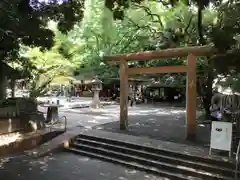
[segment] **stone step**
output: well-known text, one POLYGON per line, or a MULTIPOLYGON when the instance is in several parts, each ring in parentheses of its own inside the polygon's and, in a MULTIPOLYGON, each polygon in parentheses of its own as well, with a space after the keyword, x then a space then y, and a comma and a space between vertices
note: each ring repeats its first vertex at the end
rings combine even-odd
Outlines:
POLYGON ((235 167, 235 162, 228 160, 220 158, 214 158, 207 156, 203 156, 187 153, 179 151, 179 152, 163 149, 155 148, 143 145, 136 144, 129 142, 121 141, 104 137, 104 138, 99 137, 92 134, 90 135, 82 134, 75 138, 80 138, 96 141, 108 144, 119 145, 117 146, 125 147, 133 149, 142 150, 151 153, 159 154, 164 155, 170 157, 177 157, 186 160, 191 161, 197 163, 197 162, 202 163, 208 164, 211 166, 216 166, 220 168, 234 169, 235 167))
POLYGON ((173 156, 165 155, 158 153, 153 153, 143 150, 135 149, 117 145, 113 144, 103 143, 98 141, 90 140, 82 137, 80 138, 76 138, 73 145, 72 146, 76 148, 81 147, 81 145, 87 145, 95 147, 98 147, 114 151, 115 152, 119 152, 124 154, 128 154, 133 156, 137 155, 137 156, 142 158, 146 158, 150 160, 166 163, 173 164, 177 164, 180 166, 185 167, 189 169, 197 169, 201 177, 201 173, 205 171, 206 174, 206 172, 210 172, 214 174, 218 174, 221 176, 234 177, 234 171, 230 169, 221 167, 214 165, 210 165, 206 163, 199 162, 187 160, 180 158, 177 156, 173 156))
POLYGON ((222 176, 219 174, 210 173, 206 171, 198 170, 200 169, 195 169, 192 167, 187 167, 173 162, 173 163, 168 162, 168 163, 155 160, 151 160, 146 157, 140 157, 139 154, 131 155, 128 153, 124 153, 118 152, 104 148, 103 148, 96 146, 92 146, 84 144, 75 144, 75 142, 72 146, 73 148, 88 152, 90 152, 100 154, 108 157, 115 158, 128 162, 133 162, 146 166, 153 168, 156 168, 160 170, 165 170, 163 171, 169 172, 186 175, 186 176, 190 176, 203 179, 208 179, 225 180, 230 179, 230 178, 222 176))
POLYGON ((76 153, 80 155, 86 156, 99 159, 117 164, 118 164, 132 168, 137 169, 144 171, 164 177, 169 178, 165 180, 201 180, 201 178, 197 178, 189 176, 186 176, 178 173, 174 173, 158 169, 150 166, 144 165, 134 162, 128 162, 121 159, 107 156, 97 153, 85 151, 86 150, 77 149, 72 147, 70 148, 66 148, 68 151, 76 153))

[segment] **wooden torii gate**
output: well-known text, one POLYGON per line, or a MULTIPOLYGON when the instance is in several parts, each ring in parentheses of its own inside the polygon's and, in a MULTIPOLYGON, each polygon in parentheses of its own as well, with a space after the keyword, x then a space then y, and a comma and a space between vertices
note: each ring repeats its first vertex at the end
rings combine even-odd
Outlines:
POLYGON ((120 67, 120 129, 125 130, 128 125, 128 86, 128 74, 159 73, 172 73, 185 72, 187 73, 186 92, 186 138, 191 139, 196 137, 196 129, 197 127, 196 118, 196 62, 197 56, 210 56, 216 54, 217 52, 216 48, 209 46, 195 46, 191 47, 168 49, 156 51, 149 51, 141 52, 111 56, 105 56, 105 59, 112 62, 119 63, 120 67), (128 61, 143 61, 156 59, 171 58, 176 57, 187 57, 187 65, 173 66, 152 67, 130 68, 128 66, 128 61))

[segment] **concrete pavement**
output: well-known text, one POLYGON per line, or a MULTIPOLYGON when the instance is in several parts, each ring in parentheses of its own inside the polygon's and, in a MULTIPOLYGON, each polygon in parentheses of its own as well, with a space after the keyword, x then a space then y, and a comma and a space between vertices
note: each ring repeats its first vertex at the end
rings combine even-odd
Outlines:
MULTIPOLYGON (((122 133, 131 135, 140 136, 167 141, 184 144, 193 145, 197 145, 201 146, 208 147, 210 142, 210 127, 205 124, 197 124, 197 139, 194 141, 190 141, 186 140, 186 118, 185 116, 186 112, 184 108, 178 107, 169 107, 145 105, 137 105, 137 106, 129 108, 128 129, 129 130, 123 131, 119 129, 119 108, 114 111, 116 111, 115 116, 118 115, 115 121, 95 126, 93 128, 106 131, 122 133)), ((111 110, 108 114, 112 114, 111 110)))
MULTIPOLYGON (((141 180, 167 180, 166 178, 162 178, 147 174, 147 173, 129 169, 124 167, 101 161, 79 156, 69 153, 57 153, 52 155, 37 159, 34 159, 30 157, 22 156, 14 158, 8 158, 8 157, 0 159, 0 177, 10 180, 27 180, 31 177, 37 180, 51 180, 100 180, 132 180, 136 179, 141 180)), ((152 137, 157 139, 168 140, 175 142, 184 142, 185 122, 184 118, 185 110, 182 108, 177 108, 153 106, 149 105, 138 105, 133 107, 129 107, 129 130, 123 132, 139 136, 143 136, 152 137)), ((86 128, 108 131, 120 132, 119 129, 119 105, 111 105, 98 110, 92 110, 88 108, 71 109, 67 108, 60 108, 59 113, 60 116, 66 116, 68 120, 67 128, 70 129, 78 126, 82 126, 86 128)), ((46 113, 46 108, 40 108, 40 110, 46 113)), ((81 100, 82 104, 88 101, 86 100, 81 100)))
MULTIPOLYGON (((67 118, 67 129, 80 126, 83 126, 87 128, 91 128, 98 125, 105 124, 110 122, 114 122, 119 120, 119 109, 117 105, 113 105, 111 106, 107 106, 102 109, 96 110, 92 110, 89 108, 68 109, 59 109, 59 116, 66 116, 67 118)), ((47 112, 47 109, 45 108, 40 107, 39 110, 45 113, 47 112)))
POLYGON ((162 178, 139 171, 127 168, 121 166, 106 162, 77 155, 71 153, 63 152, 37 159, 31 159, 25 156, 13 157, 8 157, 0 159, 0 175, 1 179, 14 180, 27 180, 31 179, 38 180, 167 180, 166 178, 162 178))
MULTIPOLYGON (((181 107, 169 107, 158 105, 146 105, 143 104, 131 107, 130 106, 128 111, 129 117, 129 127, 128 131, 119 131, 119 119, 120 109, 119 105, 105 106, 103 109, 93 110, 89 108, 66 109, 60 109, 59 112, 60 116, 66 116, 68 119, 68 128, 72 128, 77 126, 81 126, 86 128, 103 130, 107 131, 116 132, 126 133, 131 135, 142 136, 146 136, 151 138, 174 142, 194 145, 197 144, 203 146, 208 146, 210 139, 210 128, 205 124, 198 124, 197 131, 198 138, 196 142, 190 142, 185 140, 186 134, 185 109, 181 107)), ((43 112, 47 112, 44 109, 43 112)))
MULTIPOLYGON (((68 98, 66 97, 59 96, 57 97, 40 97, 39 96, 38 101, 43 102, 57 103, 58 100, 60 102, 58 103, 64 106, 62 109, 76 108, 80 108, 89 107, 89 106, 92 102, 92 97, 71 97, 71 102, 67 101, 68 98)), ((102 104, 106 105, 110 104, 115 104, 115 102, 113 102, 101 101, 102 104)))

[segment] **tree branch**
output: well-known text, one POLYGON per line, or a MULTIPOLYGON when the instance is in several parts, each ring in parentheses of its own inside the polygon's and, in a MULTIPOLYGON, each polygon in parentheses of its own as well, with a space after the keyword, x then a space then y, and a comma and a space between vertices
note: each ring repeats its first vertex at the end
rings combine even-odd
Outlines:
POLYGON ((205 40, 203 36, 202 27, 202 13, 203 7, 198 7, 198 21, 197 25, 199 37, 199 42, 201 45, 205 45, 206 44, 205 40))
POLYGON ((139 29, 150 29, 148 30, 152 33, 157 33, 157 31, 156 30, 151 28, 148 26, 141 26, 133 21, 131 18, 127 17, 126 17, 129 21, 130 22, 139 29))
MULTIPOLYGON (((111 46, 110 50, 112 50, 112 48, 120 44, 123 39, 129 34, 129 31, 125 33, 124 34, 120 40, 115 43, 115 44, 111 46)), ((137 27, 133 30, 136 31, 140 29, 140 27, 137 27)))
POLYGON ((133 5, 138 8, 140 8, 144 10, 147 14, 147 15, 151 17, 152 22, 159 23, 161 27, 164 27, 160 16, 158 14, 152 13, 150 8, 136 3, 133 4, 133 5), (154 17, 158 19, 156 21, 154 18, 154 17))
POLYGON ((188 30, 192 22, 194 16, 193 14, 190 18, 190 19, 185 29, 184 28, 184 33, 188 34, 188 30))

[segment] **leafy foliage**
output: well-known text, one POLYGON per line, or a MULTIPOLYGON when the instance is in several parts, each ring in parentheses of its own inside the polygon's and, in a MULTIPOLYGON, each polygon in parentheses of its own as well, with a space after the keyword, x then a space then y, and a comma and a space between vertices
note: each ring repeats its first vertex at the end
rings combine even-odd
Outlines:
MULTIPOLYGON (((131 1, 131 3, 126 4, 116 0, 115 2, 117 7, 113 6, 108 6, 114 13, 120 6, 122 10, 127 9, 132 12, 132 6, 134 6, 145 11, 145 14, 139 15, 137 23, 133 22, 139 27, 140 26, 150 30, 151 28, 151 35, 154 34, 150 46, 145 49, 149 50, 169 48, 182 46, 197 45, 203 45, 213 43, 222 55, 219 56, 202 58, 198 62, 198 92, 204 105, 205 110, 209 115, 209 108, 212 95, 212 87, 214 78, 217 78, 219 73, 225 76, 231 76, 238 77, 240 67, 237 60, 239 57, 239 45, 236 39, 239 31, 239 2, 234 0, 225 1, 219 0, 200 0, 186 1, 182 0, 168 1, 161 1, 157 3, 154 1, 131 1), (148 15, 149 21, 141 21, 148 15), (168 10, 162 12, 164 8, 168 10), (156 36, 157 33, 160 36, 156 36)), ((179 63, 180 59, 176 60, 178 61, 167 60, 165 65, 179 63)), ((233 88, 239 89, 231 83, 224 83, 233 88)), ((120 16, 128 16, 126 10, 120 16)), ((150 62, 149 66, 155 66, 158 62, 154 63, 150 62)), ((234 78, 234 84, 237 85, 237 78, 234 78)), ((163 65, 165 63, 159 61, 159 65, 163 65)))
POLYGON ((68 57, 72 55, 67 55, 67 58, 65 53, 59 53, 59 48, 63 46, 62 42, 67 42, 65 35, 61 33, 55 29, 55 45, 48 51, 43 51, 38 47, 33 48, 22 46, 20 54, 21 59, 16 63, 15 61, 15 68, 19 69, 22 73, 22 76, 25 77, 30 90, 30 97, 37 97, 45 94, 51 82, 53 82, 56 78, 63 77, 67 77, 72 75, 72 70, 79 64, 76 62, 70 60, 73 60, 68 57))
POLYGON ((2 0, 0 3, 1 12, 0 13, 1 28, 0 29, 0 50, 1 48, 0 54, 1 60, 15 60, 18 54, 19 47, 20 43, 30 46, 41 46, 50 49, 53 45, 53 39, 54 35, 52 31, 45 27, 50 19, 53 19, 58 22, 59 28, 64 32, 72 27, 76 20, 80 20, 78 19, 81 18, 83 5, 80 1, 64 1, 60 3, 56 0, 47 1, 29 0, 2 0))
MULTIPOLYGON (((44 52, 39 51, 38 57, 48 56, 47 64, 58 62, 57 64, 69 62, 70 70, 75 69, 75 73, 83 75, 88 74, 92 76, 97 75, 107 78, 118 76, 118 66, 106 62, 103 58, 104 55, 114 54, 179 47, 209 44, 214 44, 222 55, 211 57, 198 58, 198 84, 199 96, 201 97, 206 110, 208 112, 212 91, 213 81, 219 74, 228 77, 233 76, 231 81, 229 77, 227 81, 233 83, 221 83, 227 86, 232 86, 235 90, 240 89, 237 82, 239 75, 239 39, 238 41, 240 3, 235 0, 194 0, 190 1, 182 0, 162 0, 158 1, 150 0, 132 0, 128 1, 114 0, 89 0, 81 1, 77 0, 53 1, 45 1, 41 3, 33 0, 30 7, 28 1, 20 0, 17 2, 25 2, 23 10, 18 13, 18 6, 11 1, 10 5, 5 4, 5 10, 11 10, 14 14, 1 13, 11 20, 10 16, 15 17, 9 22, 9 26, 5 25, 2 27, 12 27, 16 19, 22 17, 14 28, 5 28, 0 33, 5 33, 8 40, 1 45, 7 49, 3 51, 2 59, 6 59, 16 53, 19 47, 19 43, 26 44, 34 51, 33 46, 38 45, 49 48, 49 51, 44 52), (58 24, 49 30, 46 26, 50 19, 54 20, 58 24), (54 62, 48 59, 48 58, 57 59, 58 55, 62 61, 55 60, 54 62), (33 25, 31 30, 27 26, 31 21, 33 25), (21 30, 19 35, 17 29, 21 30), (53 40, 56 34, 55 41, 53 40), (8 34, 5 32, 12 32, 8 34)), ((165 66, 184 64, 186 59, 178 58, 171 59, 159 60, 144 62, 133 62, 128 65, 136 67, 165 66)), ((178 83, 185 84, 185 76, 181 74, 153 75, 164 81, 165 80, 173 77, 178 83)), ((31 57, 33 62, 37 59, 31 57)))

